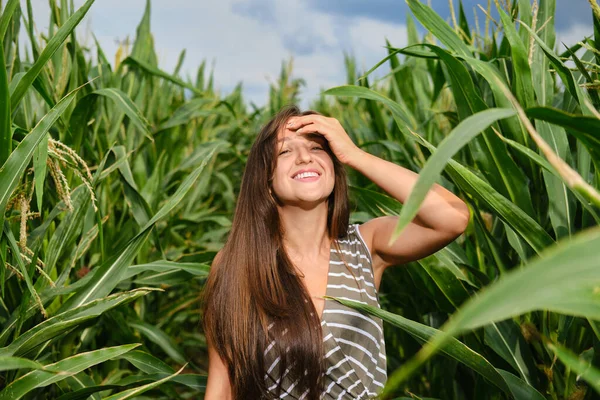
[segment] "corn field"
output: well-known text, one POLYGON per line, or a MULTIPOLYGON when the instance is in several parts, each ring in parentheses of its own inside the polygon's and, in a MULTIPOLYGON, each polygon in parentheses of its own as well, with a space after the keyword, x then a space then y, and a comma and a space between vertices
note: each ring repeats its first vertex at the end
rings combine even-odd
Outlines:
MULTIPOLYGON (((313 109, 339 119, 356 144, 375 155, 419 172, 420 178, 408 201, 402 205, 355 171, 349 170, 353 224, 383 215, 398 215, 397 234, 413 219, 430 186, 437 182, 460 196, 470 206, 472 218, 467 231, 447 247, 423 260, 387 269, 380 290, 382 309, 330 298, 384 319, 389 378, 382 399, 592 399, 600 397, 600 95, 600 6, 589 0, 594 33, 571 48, 556 43, 554 23, 555 0, 489 2, 477 26, 470 26, 460 0, 448 22, 419 0, 408 0, 408 47, 398 48, 386 42, 388 55, 369 71, 358 71, 353 57, 346 56, 347 85, 330 88, 311 104, 313 109), (370 84, 372 72, 386 64, 391 72, 370 84)), ((88 0, 78 9, 68 0, 50 0, 50 28, 39 37, 34 34, 31 1, 7 0, 0 10, 0 166, 0 399, 203 399, 208 367, 207 349, 201 326, 199 296, 211 262, 227 236, 248 151, 260 127, 285 104, 298 103, 303 80, 293 77, 291 63, 284 63, 278 81, 272 84, 266 106, 247 105, 240 85, 228 95, 220 95, 205 62, 198 67, 195 79, 182 77, 183 51, 173 72, 159 67, 151 33, 149 0, 131 46, 122 46, 114 56, 105 54, 98 42, 92 50, 80 44, 75 29, 95 2, 88 0), (20 48, 19 33, 28 38, 26 49, 20 48)))

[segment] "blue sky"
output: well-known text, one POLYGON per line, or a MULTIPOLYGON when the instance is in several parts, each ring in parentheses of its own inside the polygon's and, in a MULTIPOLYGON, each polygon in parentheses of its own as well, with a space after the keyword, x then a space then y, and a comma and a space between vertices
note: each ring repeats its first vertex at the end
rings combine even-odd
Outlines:
MULTIPOLYGON (((410 11, 403 0, 153 0, 151 22, 160 67, 168 72, 173 70, 182 49, 187 49, 182 74, 195 77, 197 68, 204 59, 214 66, 215 82, 222 93, 227 93, 238 82, 243 81, 246 97, 261 106, 267 100, 269 82, 277 80, 283 60, 294 57, 294 76, 304 78, 307 84, 303 89, 304 106, 322 90, 345 83, 343 51, 354 53, 360 68, 368 69, 387 54, 383 47, 386 36, 395 47, 406 45, 406 16, 410 11)), ((119 43, 127 37, 134 38, 136 27, 144 12, 145 0, 97 0, 78 29, 80 38, 91 46, 93 42, 90 32, 95 34, 109 59, 113 59, 119 43)), ((591 11, 587 0, 557 0, 556 25, 558 40, 571 44, 592 33, 591 11)), ((48 23, 48 2, 44 0, 33 0, 35 20, 38 31, 46 31, 48 23)), ((433 8, 445 18, 449 17, 448 0, 431 0, 433 8)), ((466 14, 472 22, 476 4, 487 5, 487 0, 464 0, 466 14)), ((478 19, 483 26, 484 15, 477 7, 478 19)), ((76 8, 82 4, 84 0, 75 0, 76 8)), ((458 9, 458 1, 454 0, 455 8, 458 9)))

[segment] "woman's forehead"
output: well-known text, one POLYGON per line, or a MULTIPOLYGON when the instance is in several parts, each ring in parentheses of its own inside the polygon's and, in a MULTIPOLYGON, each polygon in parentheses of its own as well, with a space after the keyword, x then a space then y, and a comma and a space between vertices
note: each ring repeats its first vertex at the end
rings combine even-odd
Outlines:
POLYGON ((315 141, 321 143, 326 142, 325 138, 320 134, 316 133, 300 134, 286 129, 278 134, 277 144, 281 144, 288 143, 294 141, 315 141))

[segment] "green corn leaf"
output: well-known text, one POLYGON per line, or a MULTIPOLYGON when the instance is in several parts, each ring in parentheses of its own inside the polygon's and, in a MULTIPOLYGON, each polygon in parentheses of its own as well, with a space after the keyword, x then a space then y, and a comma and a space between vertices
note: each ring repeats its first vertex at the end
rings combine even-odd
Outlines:
POLYGON ((132 56, 153 66, 157 66, 157 58, 154 49, 154 43, 150 28, 151 16, 151 1, 147 0, 143 16, 136 30, 136 36, 132 51, 132 56))
POLYGON ((526 107, 531 107, 534 103, 534 90, 531 69, 529 65, 529 58, 526 46, 521 39, 513 23, 510 18, 502 8, 498 7, 498 11, 500 15, 502 23, 504 27, 503 31, 511 46, 511 50, 513 67, 513 78, 516 91, 516 96, 520 103, 526 107))
MULTIPOLYGON (((500 194, 491 186, 452 159, 449 159, 449 167, 452 172, 458 169, 457 173, 452 173, 455 179, 459 179, 466 191, 475 195, 493 209, 538 252, 554 242, 552 238, 528 215, 500 194)), ((343 86, 327 90, 325 93, 340 96, 346 96, 367 97, 379 101, 388 106, 400 128, 406 130, 405 122, 408 117, 397 103, 379 94, 368 89, 351 86, 343 86)), ((411 133, 434 154, 436 148, 414 132, 411 133)))
POLYGON ((132 56, 129 56, 124 60, 122 64, 131 66, 140 69, 145 72, 150 74, 164 79, 184 88, 191 90, 195 94, 200 96, 204 96, 204 92, 198 89, 192 85, 187 83, 183 81, 179 78, 152 66, 145 62, 132 56))
POLYGON ((132 364, 137 368, 143 372, 147 374, 154 374, 159 373, 172 374, 175 370, 161 360, 145 352, 139 350, 135 350, 122 355, 123 356, 118 357, 126 360, 132 364))
MULTIPOLYGON (((0 165, 3 165, 10 155, 12 148, 11 114, 9 89, 5 65, 4 64, 4 53, 2 39, 3 35, 0 35, 0 60, 1 64, 0 73, 0 165)), ((14 3, 18 4, 18 0, 14 3)))
MULTIPOLYGON (((4 42, 4 39, 12 17, 16 9, 19 5, 19 0, 9 0, 6 5, 4 9, 0 18, 0 42, 4 42)), ((4 61, 4 58, 0 59, 4 61)), ((0 163, 1 165, 1 160, 0 163)))
POLYGON ((129 322, 129 326, 137 330, 150 341, 162 348, 164 352, 176 362, 180 364, 185 364, 186 362, 185 358, 181 350, 176 344, 166 333, 155 326, 149 324, 141 321, 129 322))
MULTIPOLYGON (((499 217, 513 229, 538 253, 542 251, 547 247, 553 245, 555 242, 537 222, 518 207, 500 194, 490 185, 456 161, 450 159, 448 165, 449 173, 457 184, 464 190, 483 202, 491 209, 497 213, 499 217)), ((437 148, 421 137, 415 134, 418 141, 426 147, 433 153, 437 148)))
POLYGON ((175 271, 184 271, 195 276, 206 277, 210 270, 210 266, 208 264, 200 263, 184 263, 165 260, 159 260, 149 263, 129 266, 126 273, 124 274, 123 279, 128 279, 138 274, 150 271, 161 273, 175 271))
MULTIPOLYGON (((74 191, 71 195, 73 210, 67 213, 66 217, 69 223, 61 223, 51 237, 48 243, 48 255, 46 261, 46 267, 48 271, 53 271, 55 268, 59 259, 65 252, 70 250, 80 234, 83 227, 88 210, 91 203, 90 193, 86 190, 80 190, 74 191)), ((68 277, 68 271, 63 270, 57 283, 62 284, 68 277)))
MULTIPOLYGON (((38 307, 45 318, 47 314, 39 295, 33 285, 29 270, 26 266, 21 256, 21 252, 17 244, 13 234, 7 222, 5 220, 4 225, 4 234, 8 240, 10 248, 13 253, 17 255, 16 260, 24 280, 25 280, 28 291, 34 301, 34 305, 38 307)), ((32 259, 32 263, 37 261, 32 259)))
POLYGON ((43 369, 45 366, 35 361, 27 359, 18 357, 0 357, 0 371, 14 370, 31 369, 43 369))
POLYGON ((174 378, 182 372, 185 366, 181 368, 181 369, 174 373, 154 382, 135 388, 131 389, 109 396, 104 400, 122 400, 134 398, 147 391, 159 386, 164 383, 174 378))
POLYGON ((103 96, 113 100, 119 111, 125 113, 131 121, 152 143, 154 140, 151 133, 152 128, 151 128, 150 124, 132 100, 127 95, 127 94, 120 90, 115 88, 104 88, 93 91, 92 94, 103 96))
POLYGON ((96 393, 104 391, 112 390, 117 389, 122 389, 123 385, 109 384, 111 385, 105 385, 89 386, 72 392, 66 393, 56 399, 57 400, 84 400, 89 398, 96 393))
POLYGON ((91 319, 96 318, 103 313, 120 305, 134 300, 156 289, 146 288, 141 288, 127 292, 119 293, 100 299, 96 300, 77 308, 56 315, 36 325, 29 330, 23 333, 8 346, 0 349, 0 357, 7 357, 24 355, 41 344, 91 319))
POLYGON ((592 159, 596 161, 596 165, 600 167, 598 160, 600 160, 600 138, 597 134, 600 130, 600 120, 594 116, 577 115, 571 114, 559 109, 550 107, 536 107, 525 110, 528 117, 541 120, 556 125, 561 126, 566 129, 585 145, 592 156, 592 159))
POLYGON ((511 320, 495 322, 484 327, 485 339, 485 343, 513 367, 519 374, 524 381, 531 385, 535 382, 537 387, 538 380, 537 379, 535 360, 532 355, 528 345, 522 335, 518 326, 511 320))
POLYGON ((55 53, 63 44, 67 37, 74 31, 76 27, 86 14, 89 9, 95 0, 87 0, 85 4, 74 13, 60 28, 49 41, 47 45, 42 52, 39 57, 19 82, 11 94, 11 109, 16 110, 17 106, 25 94, 27 90, 33 83, 42 69, 55 53))
POLYGON ((590 318, 596 320, 600 319, 600 309, 598 299, 600 292, 600 272, 597 267, 597 250, 600 245, 600 227, 594 227, 581 232, 569 239, 565 239, 544 251, 539 257, 524 268, 512 271, 506 274, 499 280, 479 292, 477 296, 473 297, 456 312, 443 327, 442 331, 425 346, 421 350, 415 358, 407 363, 397 373, 400 382, 411 374, 446 342, 452 336, 484 326, 491 323, 503 320, 536 310, 546 310, 568 315, 590 318))
MULTIPOLYGON (((501 141, 492 131, 488 130, 468 145, 480 170, 491 184, 501 193, 513 201, 517 205, 531 216, 535 215, 527 185, 527 179, 523 172, 509 155, 506 148, 501 141)), ((451 78, 452 88, 460 118, 464 119, 471 115, 484 110, 488 108, 467 69, 461 62, 446 51, 436 46, 424 44, 440 57, 441 61, 446 65, 448 73, 451 78)), ((517 129, 518 133, 512 127, 512 117, 502 119, 505 126, 510 127, 509 132, 515 139, 525 144, 532 142, 521 128, 517 129)), ((511 108, 509 103, 500 105, 504 108, 511 108)))
POLYGON ((69 376, 74 375, 88 368, 119 356, 139 346, 139 344, 130 344, 126 345, 105 348, 85 353, 80 353, 57 362, 46 366, 46 370, 35 370, 28 373, 7 385, 0 393, 0 400, 17 400, 36 388, 44 387, 62 380, 69 376))
POLYGON ((407 0, 407 2, 414 15, 421 23, 425 28, 435 36, 446 46, 452 51, 462 56, 471 56, 471 51, 468 46, 464 43, 455 31, 448 25, 445 20, 429 7, 416 0, 407 0))
POLYGON ((438 178, 448 161, 455 154, 467 143, 486 129, 492 124, 500 119, 510 117, 516 114, 514 111, 509 109, 490 109, 478 113, 462 121, 440 144, 438 148, 429 159, 426 164, 420 172, 418 180, 403 207, 399 217, 398 222, 390 238, 390 245, 397 240, 403 230, 415 217, 428 191, 438 178))
MULTIPOLYGON (((482 356, 468 347, 458 340, 454 338, 449 338, 439 350, 446 356, 452 358, 470 368, 475 372, 481 375, 487 380, 506 393, 514 395, 513 389, 514 383, 508 384, 504 376, 504 371, 495 368, 482 356)), ((441 332, 434 328, 412 321, 401 316, 381 309, 358 302, 329 296, 325 296, 325 298, 334 300, 346 306, 377 317, 401 329, 409 334, 419 342, 424 343, 429 341, 441 332)), ((527 392, 531 397, 514 397, 518 399, 527 399, 541 400, 545 398, 537 391, 513 375, 514 380, 520 381, 517 387, 526 388, 527 392)), ((383 395, 392 391, 400 381, 397 381, 393 373, 388 379, 383 395)))

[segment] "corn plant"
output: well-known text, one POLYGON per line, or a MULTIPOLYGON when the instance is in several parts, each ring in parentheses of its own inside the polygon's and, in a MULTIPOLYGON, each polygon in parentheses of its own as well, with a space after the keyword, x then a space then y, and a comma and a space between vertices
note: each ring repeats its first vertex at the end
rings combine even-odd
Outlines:
MULTIPOLYGON (((598 209, 600 205, 597 131, 599 124, 597 80, 598 32, 571 48, 556 48, 553 22, 555 1, 495 2, 500 19, 492 22, 488 6, 486 26, 497 26, 491 30, 470 29, 461 3, 459 17, 450 25, 426 5, 416 0, 407 0, 412 14, 428 32, 421 40, 412 17, 408 17, 409 46, 399 49, 388 43, 388 56, 358 79, 359 84, 332 88, 324 93, 341 98, 328 108, 354 130, 361 145, 420 172, 419 182, 403 206, 362 182, 353 189, 362 220, 385 214, 399 216, 395 239, 415 215, 430 186, 437 181, 459 193, 472 209, 472 221, 466 233, 453 244, 431 256, 405 266, 388 269, 381 281, 386 304, 381 311, 336 298, 342 303, 381 317, 399 330, 387 331, 389 380, 382 396, 387 399, 399 394, 450 399, 476 398, 591 399, 600 391, 597 348, 600 335, 597 290, 600 279, 598 209), (389 63, 391 73, 374 87, 369 87, 368 75, 382 63, 389 63), (351 117, 343 112, 346 107, 361 109, 351 117), (570 60, 576 68, 566 66, 570 60)), ((600 13, 592 1, 591 19, 598 28, 600 13)))
MULTIPOLYGON (((194 78, 181 76, 183 51, 173 72, 159 68, 154 50, 148 1, 133 42, 124 41, 111 62, 95 40, 95 54, 79 43, 74 30, 94 2, 89 0, 76 11, 71 2, 52 0, 49 29, 40 37, 35 37, 31 2, 7 1, 0 17, 0 156, 0 382, 0 398, 129 398, 140 395, 158 398, 202 398, 207 374, 206 344, 200 328, 198 296, 211 261, 227 235, 248 150, 259 127, 284 104, 297 101, 302 80, 293 77, 291 63, 284 62, 279 80, 271 86, 266 107, 245 104, 240 84, 226 97, 216 91, 212 75, 202 62, 194 78), (17 36, 24 29, 30 49, 20 49, 17 36)), ((484 29, 469 26, 461 3, 450 25, 418 0, 408 0, 412 16, 407 19, 409 46, 400 50, 387 42, 388 56, 372 69, 388 62, 391 74, 370 84, 370 72, 357 72, 353 58, 345 57, 348 85, 327 90, 312 108, 339 119, 359 146, 420 173, 420 180, 407 203, 400 205, 355 171, 349 170, 355 223, 384 214, 399 216, 397 235, 414 216, 430 185, 437 181, 462 196, 472 209, 472 223, 460 239, 428 258, 386 270, 380 289, 383 311, 346 303, 387 320, 386 335, 389 380, 383 397, 458 399, 592 399, 598 389, 598 290, 598 169, 598 36, 600 9, 590 1, 596 34, 567 50, 554 44, 554 0, 495 3, 500 18, 494 22, 488 1, 484 29), (428 31, 420 37, 414 18, 428 31)))
POLYGON ((209 264, 230 224, 229 215, 234 205, 233 184, 238 170, 230 165, 243 163, 243 150, 251 139, 246 121, 254 121, 263 114, 246 115, 239 90, 224 98, 214 91, 212 78, 201 64, 195 81, 178 77, 184 53, 172 74, 158 68, 150 31, 150 3, 145 10, 131 49, 125 42, 111 65, 99 45, 94 56, 77 41, 75 29, 95 1, 89 0, 76 10, 71 1, 50 1, 50 30, 40 37, 34 35, 31 2, 9 0, 0 15, 0 122, 0 262, 0 398, 128 398, 146 393, 165 398, 202 396, 206 381, 206 347, 199 326, 197 296, 209 264), (17 35, 25 29, 30 47, 23 58, 17 35))

